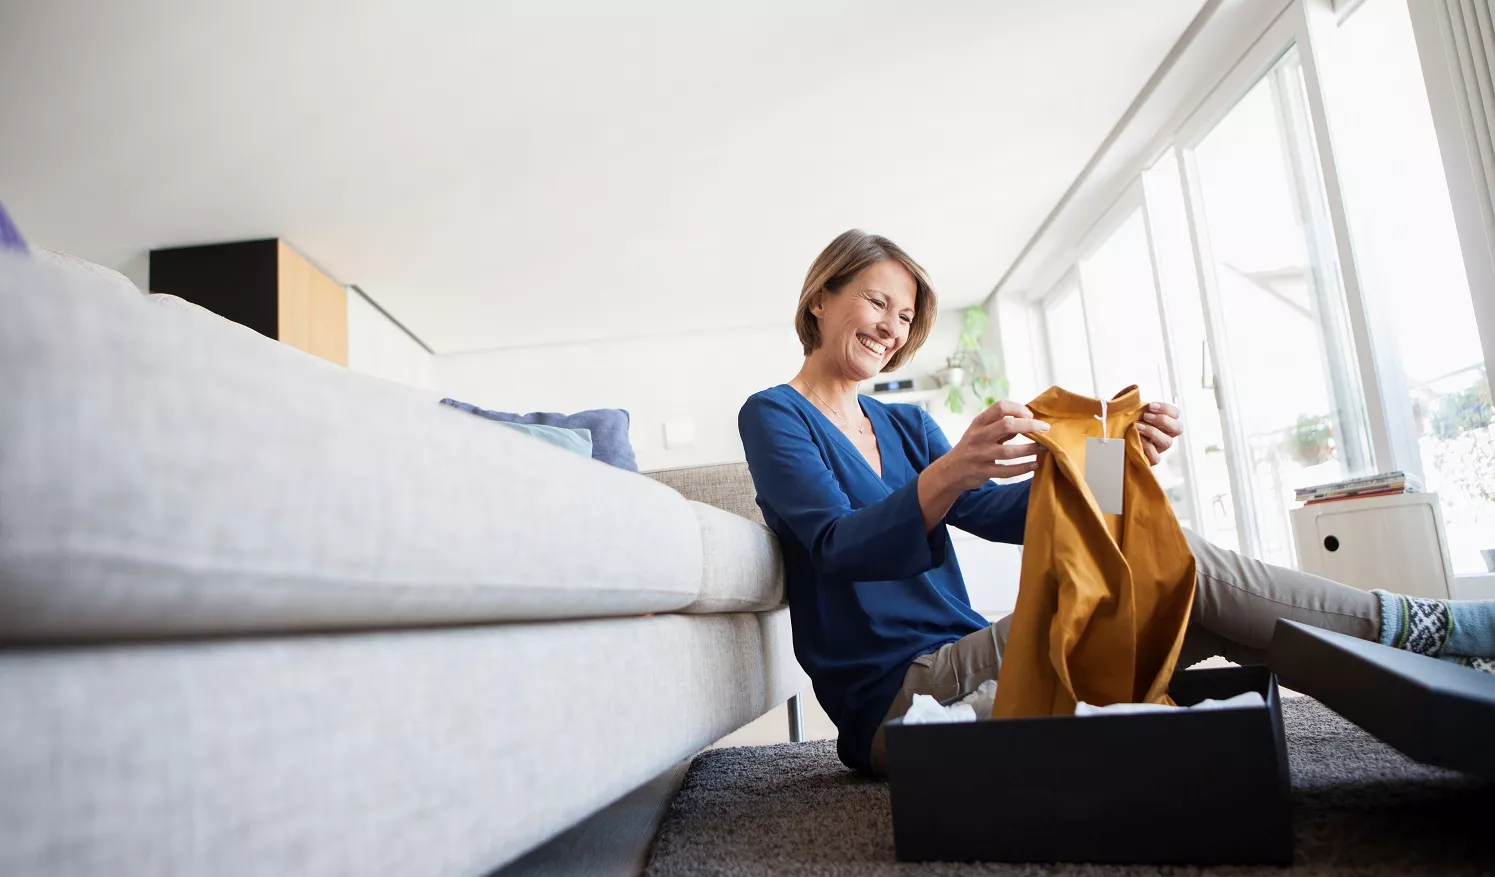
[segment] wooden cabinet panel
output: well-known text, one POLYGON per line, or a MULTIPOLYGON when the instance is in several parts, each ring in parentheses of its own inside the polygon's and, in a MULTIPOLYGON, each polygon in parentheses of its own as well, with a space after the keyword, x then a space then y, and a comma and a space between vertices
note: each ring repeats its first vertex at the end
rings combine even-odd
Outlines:
POLYGON ((343 287, 311 266, 308 281, 309 318, 308 325, 308 351, 337 364, 346 366, 348 361, 348 336, 346 291, 343 287))
POLYGON ((311 343, 311 266, 307 261, 283 242, 279 242, 277 247, 278 309, 278 340, 304 351, 314 353, 311 343))
POLYGON ((150 256, 150 288, 154 291, 177 295, 296 348, 346 367, 348 359, 347 301, 345 290, 282 240, 265 240, 154 250, 150 256))

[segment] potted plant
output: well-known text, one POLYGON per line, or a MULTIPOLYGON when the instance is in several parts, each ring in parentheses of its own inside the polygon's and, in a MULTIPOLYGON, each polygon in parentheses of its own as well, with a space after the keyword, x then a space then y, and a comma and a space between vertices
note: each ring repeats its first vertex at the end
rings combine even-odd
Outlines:
POLYGON ((964 365, 964 357, 960 355, 952 355, 946 358, 946 367, 935 373, 935 377, 941 386, 952 388, 964 387, 967 375, 964 365))
POLYGON ((1007 382, 996 374, 995 356, 980 341, 987 324, 989 314, 983 307, 973 306, 965 308, 961 333, 954 352, 947 358, 946 367, 935 376, 947 390, 945 402, 951 412, 958 414, 965 412, 967 390, 971 394, 978 405, 983 408, 990 406, 1007 393, 1007 382))
POLYGON ((1325 462, 1334 456, 1333 426, 1326 417, 1320 416, 1301 415, 1289 432, 1286 443, 1286 449, 1290 456, 1306 466, 1312 466, 1325 462))

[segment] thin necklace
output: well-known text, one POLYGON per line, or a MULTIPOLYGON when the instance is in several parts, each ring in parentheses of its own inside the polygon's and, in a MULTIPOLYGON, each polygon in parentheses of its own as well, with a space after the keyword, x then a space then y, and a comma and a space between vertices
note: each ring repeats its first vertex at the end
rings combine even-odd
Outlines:
POLYGON ((834 406, 826 400, 810 385, 806 382, 806 386, 814 396, 818 399, 828 408, 849 428, 855 429, 858 434, 864 434, 865 430, 864 426, 860 424, 853 427, 848 419, 834 406))

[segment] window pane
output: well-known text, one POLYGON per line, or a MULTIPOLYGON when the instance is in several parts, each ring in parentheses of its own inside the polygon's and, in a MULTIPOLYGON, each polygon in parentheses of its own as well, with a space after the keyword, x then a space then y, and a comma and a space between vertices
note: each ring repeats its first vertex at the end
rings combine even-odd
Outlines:
POLYGON ((1147 210, 1177 380, 1175 401, 1182 411, 1185 428, 1183 442, 1192 459, 1195 482, 1193 498, 1199 511, 1192 524, 1213 543, 1239 551, 1239 540, 1222 424, 1215 391, 1215 368, 1208 356, 1206 326, 1188 227, 1182 182, 1176 152, 1170 151, 1144 175, 1147 210))
POLYGON ((1335 480, 1366 466, 1363 409, 1344 335, 1347 321, 1303 99, 1301 72, 1295 50, 1288 53, 1198 145, 1195 155, 1223 332, 1220 371, 1230 376, 1231 404, 1246 446, 1242 448, 1262 560, 1291 565, 1294 557, 1288 513, 1297 487, 1335 480))
POLYGON ((1070 285, 1047 302, 1044 309, 1046 337, 1048 343, 1051 377, 1055 384, 1078 393, 1091 395, 1095 393, 1082 301, 1077 288, 1070 285))
MULTIPOLYGON (((1142 209, 1131 212, 1100 246, 1079 264, 1085 311, 1089 322, 1090 352, 1098 385, 1097 397, 1109 397, 1131 384, 1139 385, 1144 401, 1171 401, 1175 396, 1169 378, 1153 270, 1142 209)), ((1187 492, 1182 455, 1171 453, 1164 456, 1153 471, 1184 526, 1197 527, 1187 492)))
POLYGON ((1395 0, 1367 0, 1340 27, 1335 81, 1328 99, 1359 277, 1366 295, 1387 318, 1409 392, 1427 490, 1439 493, 1456 573, 1485 572, 1479 549, 1495 547, 1495 428, 1491 427, 1490 391, 1447 188, 1406 4, 1395 0))
POLYGON ((1100 395, 1108 397, 1130 384, 1138 384, 1146 400, 1169 400, 1173 395, 1167 373, 1157 306, 1157 296, 1141 209, 1134 210, 1094 253, 1080 263, 1079 271, 1084 290, 1085 306, 1091 327, 1091 353, 1100 395))

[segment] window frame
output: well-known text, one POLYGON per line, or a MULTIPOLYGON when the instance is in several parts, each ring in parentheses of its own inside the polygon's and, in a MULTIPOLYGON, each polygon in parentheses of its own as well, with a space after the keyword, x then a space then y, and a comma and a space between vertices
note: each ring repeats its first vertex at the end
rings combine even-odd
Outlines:
MULTIPOLYGON (((1377 332, 1375 316, 1367 304, 1359 278, 1324 102, 1320 63, 1334 34, 1324 31, 1339 26, 1332 0, 1293 0, 1179 128, 1172 142, 1180 151, 1180 164, 1185 174, 1185 189, 1190 205, 1190 233, 1200 236, 1202 204, 1196 203, 1197 173, 1193 151, 1242 98, 1296 45, 1302 71, 1311 144, 1327 212, 1328 228, 1315 230, 1331 238, 1338 280, 1343 291, 1350 349, 1340 352, 1350 358, 1332 365, 1349 384, 1357 384, 1363 411, 1369 467, 1379 471, 1397 469, 1422 474, 1410 417, 1387 414, 1404 408, 1393 396, 1402 383, 1396 380, 1395 354, 1383 330, 1377 332)), ((1213 277, 1205 278, 1207 261, 1199 267, 1204 294, 1213 295, 1213 277)), ((1223 392, 1230 393, 1227 379, 1223 392)))
MULTIPOLYGON (((1162 341, 1165 374, 1171 399, 1163 400, 1178 404, 1181 375, 1177 363, 1168 303, 1162 284, 1152 220, 1143 175, 1139 174, 1080 238, 1077 256, 1070 271, 1081 294, 1088 336, 1091 331, 1091 318, 1081 265, 1090 259, 1118 233, 1123 225, 1134 215, 1140 217, 1152 282, 1153 301, 1162 341)), ((1187 431, 1170 451, 1181 456, 1181 470, 1185 489, 1196 520, 1203 512, 1203 497, 1199 494, 1194 445, 1187 431)), ((1091 355, 1092 383, 1100 390, 1094 359, 1091 355)))

